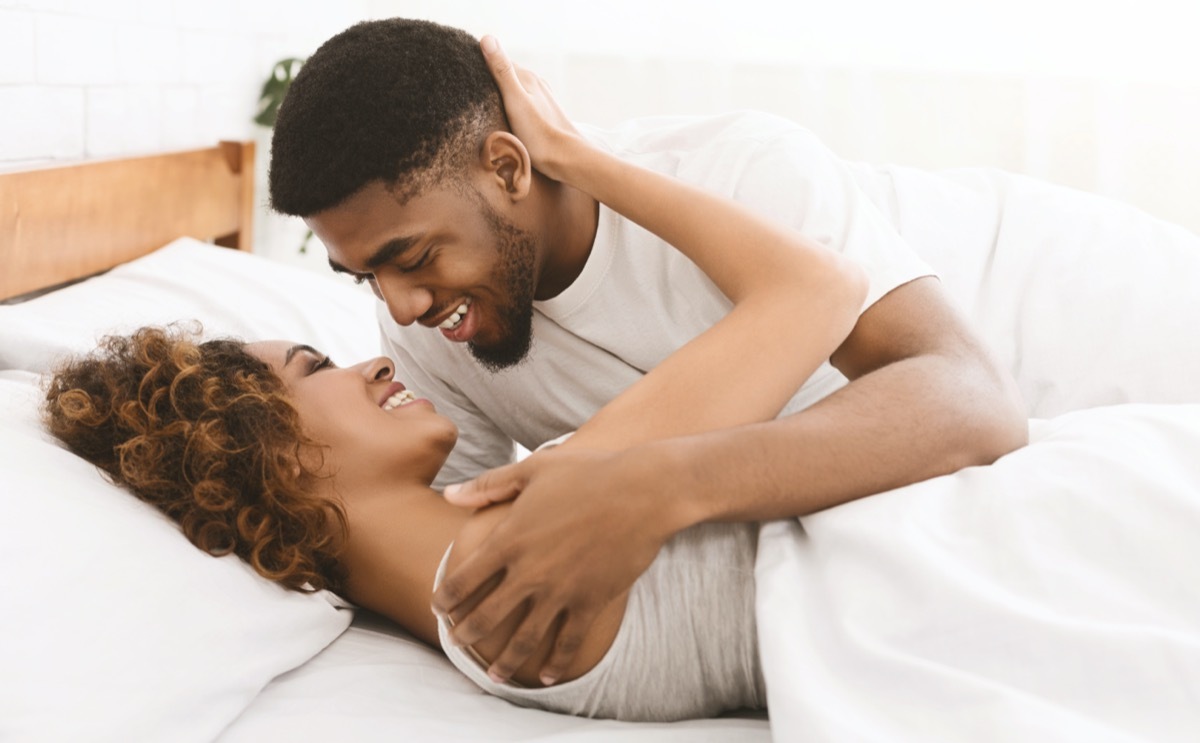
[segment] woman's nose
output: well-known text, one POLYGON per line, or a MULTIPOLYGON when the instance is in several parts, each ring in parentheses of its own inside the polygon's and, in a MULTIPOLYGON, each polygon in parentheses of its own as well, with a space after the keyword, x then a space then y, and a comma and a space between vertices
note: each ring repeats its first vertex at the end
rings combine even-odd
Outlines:
POLYGON ((367 362, 364 367, 364 376, 373 381, 384 381, 389 380, 393 377, 394 371, 391 361, 385 357, 378 357, 367 362))

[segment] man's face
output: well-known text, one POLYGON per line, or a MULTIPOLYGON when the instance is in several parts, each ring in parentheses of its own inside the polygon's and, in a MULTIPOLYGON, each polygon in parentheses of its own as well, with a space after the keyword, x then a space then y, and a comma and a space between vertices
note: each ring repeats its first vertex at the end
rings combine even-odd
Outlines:
POLYGON ((401 205, 381 182, 373 182, 340 205, 304 220, 326 247, 332 268, 369 282, 377 295, 384 300, 394 321, 404 326, 417 322, 440 333, 450 342, 466 342, 474 358, 493 372, 516 364, 524 358, 531 344, 533 298, 536 284, 537 252, 534 235, 518 228, 467 186, 459 188, 433 188, 401 205))

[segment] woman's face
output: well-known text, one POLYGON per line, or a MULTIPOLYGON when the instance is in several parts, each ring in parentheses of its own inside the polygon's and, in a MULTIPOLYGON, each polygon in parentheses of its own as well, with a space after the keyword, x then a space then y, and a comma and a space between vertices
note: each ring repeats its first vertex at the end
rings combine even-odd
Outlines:
POLYGON ((326 355, 308 346, 284 341, 266 341, 247 344, 247 350, 267 363, 285 381, 306 433, 317 443, 327 447, 319 472, 335 476, 335 488, 344 492, 353 487, 378 488, 414 480, 430 484, 456 442, 457 430, 450 420, 436 412, 432 403, 413 394, 393 379, 393 364, 383 356, 346 368, 335 367, 326 355))

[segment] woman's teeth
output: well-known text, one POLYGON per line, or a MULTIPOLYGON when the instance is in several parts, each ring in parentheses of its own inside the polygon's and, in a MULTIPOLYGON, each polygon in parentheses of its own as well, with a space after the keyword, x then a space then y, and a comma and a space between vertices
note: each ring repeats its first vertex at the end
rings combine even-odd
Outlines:
POLYGON ((413 402, 416 398, 415 394, 410 390, 406 389, 398 392, 393 395, 386 400, 381 407, 385 411, 387 411, 413 402))
POLYGON ((448 330, 452 330, 458 327, 467 312, 470 305, 470 300, 468 299, 458 306, 455 312, 453 313, 440 324, 440 328, 448 330))

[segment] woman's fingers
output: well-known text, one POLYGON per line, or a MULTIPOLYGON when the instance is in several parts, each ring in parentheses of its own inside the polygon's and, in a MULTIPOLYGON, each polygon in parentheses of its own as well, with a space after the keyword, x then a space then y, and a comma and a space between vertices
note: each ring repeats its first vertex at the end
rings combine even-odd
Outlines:
POLYGON ((484 36, 480 43, 481 51, 499 89, 512 133, 520 139, 529 152, 533 166, 544 175, 556 180, 562 180, 562 165, 571 157, 567 153, 582 137, 554 100, 548 84, 535 74, 513 63, 493 36, 484 36))
POLYGON ((506 95, 511 90, 522 85, 517 73, 517 69, 500 46, 498 41, 495 37, 488 35, 481 39, 480 46, 482 51, 495 79, 501 90, 502 95, 506 95))

